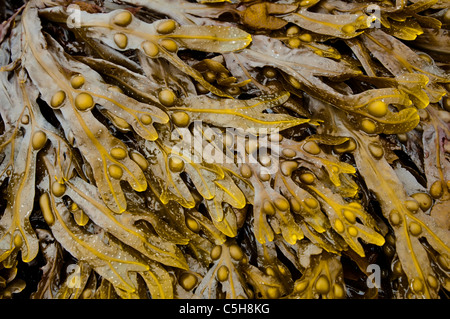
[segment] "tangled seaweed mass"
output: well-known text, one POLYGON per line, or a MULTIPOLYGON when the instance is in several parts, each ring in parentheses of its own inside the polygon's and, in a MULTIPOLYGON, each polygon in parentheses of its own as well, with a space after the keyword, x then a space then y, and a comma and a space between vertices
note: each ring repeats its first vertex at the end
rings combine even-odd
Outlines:
POLYGON ((31 0, 20 4, 6 1, 1 9, 0 100, 0 298, 211 298, 385 298, 448 298, 450 275, 450 2, 442 0, 381 1, 297 0, 157 0, 87 1, 31 0))

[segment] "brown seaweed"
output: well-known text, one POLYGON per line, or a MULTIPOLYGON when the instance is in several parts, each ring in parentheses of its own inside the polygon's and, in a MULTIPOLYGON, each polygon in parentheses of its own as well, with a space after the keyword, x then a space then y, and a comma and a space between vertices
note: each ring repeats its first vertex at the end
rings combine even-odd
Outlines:
POLYGON ((354 298, 357 290, 362 298, 446 298, 449 290, 450 236, 449 210, 450 192, 450 82, 448 54, 450 22, 450 4, 435 0, 385 2, 325 0, 317 1, 143 1, 137 0, 92 2, 30 1, 14 12, 7 10, 8 18, 0 27, 0 181, 2 198, 0 216, 0 298, 13 298, 17 295, 38 299, 194 298, 305 299, 354 298), (20 276, 20 265, 40 260, 41 273, 34 283, 20 276))

